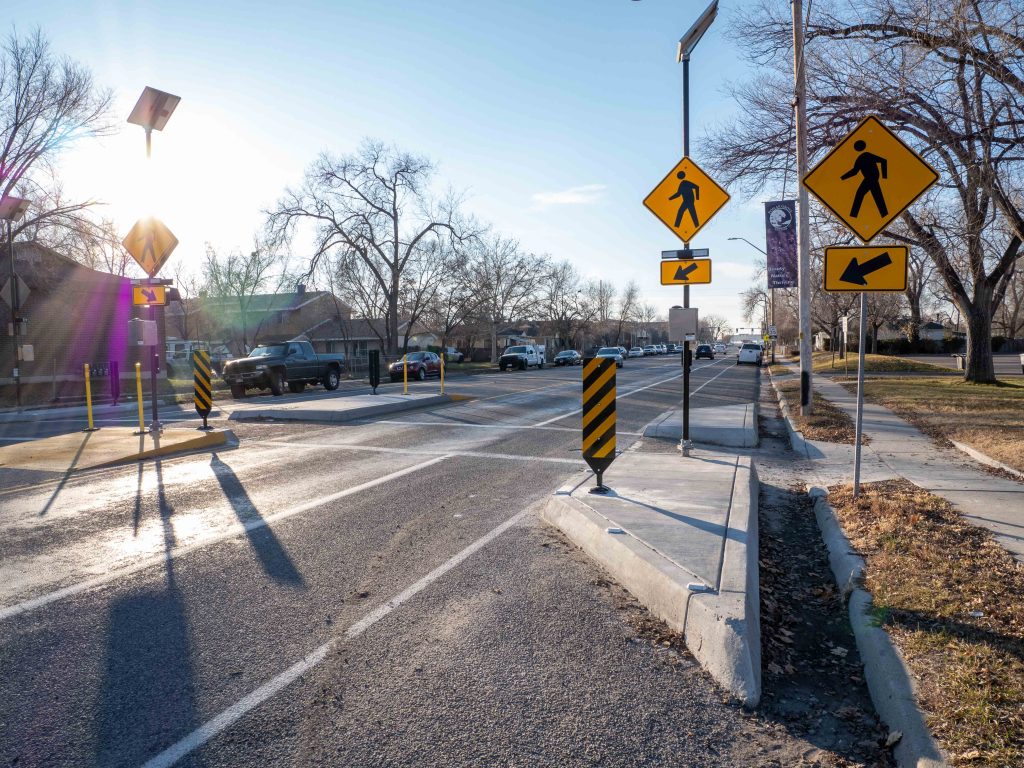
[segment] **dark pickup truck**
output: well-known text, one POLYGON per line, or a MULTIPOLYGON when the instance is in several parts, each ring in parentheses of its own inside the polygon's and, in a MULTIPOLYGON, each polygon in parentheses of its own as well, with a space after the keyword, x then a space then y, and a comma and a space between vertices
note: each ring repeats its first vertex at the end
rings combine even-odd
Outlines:
POLYGON ((315 353, 310 343, 302 341, 285 342, 261 345, 252 350, 248 357, 235 359, 225 363, 222 376, 229 386, 233 398, 243 398, 246 389, 270 389, 273 395, 281 395, 286 387, 293 393, 302 392, 307 384, 322 384, 326 390, 337 390, 344 365, 344 354, 319 354, 315 353))

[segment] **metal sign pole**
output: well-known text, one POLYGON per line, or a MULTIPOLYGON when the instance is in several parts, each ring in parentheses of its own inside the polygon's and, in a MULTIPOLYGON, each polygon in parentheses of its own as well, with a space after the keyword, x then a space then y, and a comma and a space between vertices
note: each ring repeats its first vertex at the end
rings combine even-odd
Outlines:
POLYGON ((857 403, 855 437, 855 460, 853 494, 854 499, 859 498, 860 485, 863 402, 866 331, 866 323, 867 301, 865 292, 860 292, 860 318, 858 352, 858 372, 857 403))
MULTIPOLYGON (((160 431, 161 427, 158 416, 158 402, 157 381, 159 361, 159 357, 156 345, 149 347, 150 361, 151 403, 152 421, 150 427, 151 432, 155 433, 160 431)), ((152 304, 149 309, 150 320, 156 323, 156 308, 152 304)), ((157 327, 157 341, 159 336, 157 327)))

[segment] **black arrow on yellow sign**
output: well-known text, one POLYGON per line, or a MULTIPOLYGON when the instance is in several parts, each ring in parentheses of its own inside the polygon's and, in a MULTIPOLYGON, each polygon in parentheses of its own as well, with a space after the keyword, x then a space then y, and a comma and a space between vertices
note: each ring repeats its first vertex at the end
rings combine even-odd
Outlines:
POLYGON ((677 280, 688 281, 690 273, 694 272, 699 266, 695 263, 691 263, 685 267, 679 266, 673 279, 677 280))
POLYGON ((840 281, 860 285, 867 285, 866 276, 892 264, 892 260, 888 252, 884 252, 860 264, 855 256, 851 260, 840 277, 840 281))

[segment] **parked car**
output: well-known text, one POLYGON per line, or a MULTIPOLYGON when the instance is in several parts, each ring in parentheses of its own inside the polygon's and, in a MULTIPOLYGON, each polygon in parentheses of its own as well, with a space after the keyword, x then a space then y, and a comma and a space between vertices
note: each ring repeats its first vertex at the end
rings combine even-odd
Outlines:
POLYGON ((742 363, 751 363, 760 366, 762 362, 763 350, 759 344, 747 342, 742 344, 739 351, 736 363, 738 365, 742 363))
POLYGON ((616 366, 620 368, 624 365, 623 355, 622 354, 619 347, 602 347, 597 352, 596 357, 609 358, 615 360, 616 366))
POLYGON ((619 346, 617 348, 624 359, 628 356, 628 351, 625 347, 619 346))
POLYGON ((566 350, 557 354, 554 359, 553 362, 555 366, 567 366, 582 365, 583 359, 579 352, 572 350, 566 350))
POLYGON ((658 350, 658 354, 667 354, 667 348, 666 344, 661 343, 663 344, 659 344, 655 345, 658 350))
POLYGON ((444 348, 445 362, 463 363, 464 359, 464 354, 457 349, 449 346, 444 348))
POLYGON ((517 345, 508 347, 501 356, 499 360, 499 368, 502 372, 509 368, 524 370, 531 366, 535 366, 539 369, 544 368, 543 350, 533 345, 517 345))
POLYGON ((658 354, 656 347, 653 345, 644 345, 643 349, 645 356, 652 356, 658 354))
POLYGON ((344 354, 316 354, 310 343, 305 341, 291 341, 278 343, 258 345, 247 357, 229 361, 224 364, 223 377, 228 384, 233 398, 243 398, 246 389, 270 389, 274 396, 282 395, 286 386, 293 393, 302 392, 307 384, 322 384, 326 390, 337 390, 345 360, 344 354))
POLYGON ((409 353, 399 360, 390 365, 388 371, 391 382, 403 381, 406 375, 403 371, 404 366, 408 366, 408 379, 422 381, 431 376, 440 376, 440 369, 441 365, 439 356, 433 352, 425 351, 409 353))
POLYGON ((713 360, 715 356, 713 348, 707 344, 698 344, 694 354, 694 359, 699 359, 703 357, 713 360))
POLYGON ((642 347, 635 346, 628 350, 628 357, 643 357, 645 353, 642 347))

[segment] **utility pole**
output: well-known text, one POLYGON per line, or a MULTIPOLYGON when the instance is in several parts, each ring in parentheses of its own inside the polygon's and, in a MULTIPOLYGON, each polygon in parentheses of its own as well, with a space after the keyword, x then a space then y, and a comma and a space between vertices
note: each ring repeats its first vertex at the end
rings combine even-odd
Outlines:
POLYGON ((808 417, 812 412, 811 318, 810 313, 809 200, 808 192, 802 181, 808 170, 806 138, 806 80, 804 51, 803 0, 791 0, 794 50, 794 117, 796 148, 798 202, 797 206, 798 224, 797 234, 798 256, 800 386, 801 394, 801 414, 808 417))

